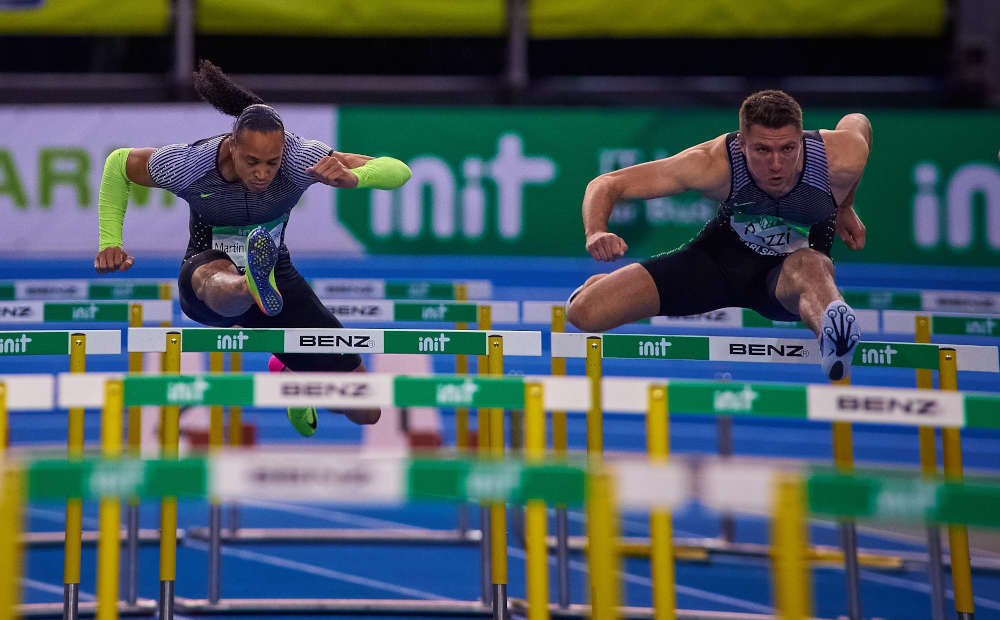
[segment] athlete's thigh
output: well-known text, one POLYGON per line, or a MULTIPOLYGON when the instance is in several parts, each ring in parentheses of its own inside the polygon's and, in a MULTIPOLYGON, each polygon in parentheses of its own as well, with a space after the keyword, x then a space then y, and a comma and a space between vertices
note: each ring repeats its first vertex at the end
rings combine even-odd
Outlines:
POLYGON ((569 320, 581 330, 597 332, 605 330, 655 315, 659 306, 659 301, 654 283, 648 272, 639 264, 635 263, 621 268, 585 286, 574 296, 569 308, 569 320))
POLYGON ((666 316, 682 316, 706 312, 735 304, 729 280, 724 270, 720 267, 719 258, 710 249, 697 244, 690 244, 681 249, 649 259, 640 264, 649 274, 655 286, 658 299, 658 314, 666 316))

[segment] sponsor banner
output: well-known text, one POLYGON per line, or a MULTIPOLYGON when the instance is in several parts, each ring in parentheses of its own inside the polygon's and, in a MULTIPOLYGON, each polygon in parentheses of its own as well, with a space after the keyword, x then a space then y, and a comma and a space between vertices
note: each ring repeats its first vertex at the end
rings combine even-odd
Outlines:
POLYGON ((319 278, 310 280, 311 286, 320 298, 343 299, 406 299, 455 300, 458 296, 457 285, 466 286, 466 299, 489 299, 492 295, 492 284, 487 280, 466 280, 454 282, 408 281, 388 281, 376 279, 348 278, 319 278))
MULTIPOLYGON (((125 282, 121 283, 99 284, 89 284, 87 298, 95 300, 117 299, 130 300, 155 300, 160 299, 160 285, 155 283, 140 284, 125 282)), ((172 288, 174 283, 168 283, 172 288)))
POLYGON ((402 501, 406 496, 406 460, 397 458, 369 458, 317 453, 232 453, 221 455, 214 460, 210 473, 211 494, 223 500, 249 498, 294 501, 333 501, 353 503, 390 503, 402 501))
POLYGON ((733 415, 758 415, 772 417, 784 417, 803 418, 807 417, 806 393, 804 387, 741 383, 709 384, 672 381, 668 388, 669 409, 671 413, 683 413, 733 415))
MULTIPOLYGON (((408 163, 414 175, 403 188, 391 191, 344 192, 338 196, 340 220, 369 252, 381 254, 515 255, 586 256, 579 202, 565 197, 580 196, 589 181, 603 173, 663 157, 736 129, 736 100, 728 109, 598 110, 577 109, 397 108, 342 107, 339 118, 340 143, 347 152, 373 144, 408 163)), ((888 110, 869 113, 878 135, 855 205, 869 232, 870 241, 863 251, 850 251, 837 239, 833 251, 834 262, 990 266, 1000 262, 1000 232, 990 224, 1000 212, 1000 166, 994 157, 993 134, 982 129, 1000 124, 997 111, 888 110), (927 131, 927 140, 914 147, 911 136, 914 125, 927 131)), ((677 247, 694 237, 716 210, 718 205, 692 192, 672 197, 620 203, 614 210, 608 227, 630 244, 629 256, 639 259, 677 247)), ((844 111, 809 109, 804 120, 808 128, 834 127, 844 111)))
POLYGON ((128 376, 124 377, 124 402, 125 406, 142 405, 242 405, 249 406, 254 404, 253 395, 254 376, 250 375, 197 375, 193 376, 128 376))
POLYGON ((20 375, 0 375, 0 381, 3 385, 5 390, 5 406, 7 410, 51 410, 54 406, 54 379, 52 375, 32 374, 24 374, 20 375))
POLYGON ((617 499, 622 510, 645 510, 651 508, 668 508, 682 505, 690 500, 692 481, 691 471, 687 468, 673 464, 653 464, 637 462, 621 461, 614 464, 613 472, 616 483, 617 499))
POLYGON ((392 322, 394 302, 389 300, 375 299, 362 299, 355 300, 323 299, 322 304, 343 322, 363 323, 368 322, 392 322))
POLYGON ((803 323, 795 321, 778 321, 767 318, 752 310, 746 309, 742 309, 743 319, 743 327, 766 328, 799 328, 804 329, 806 328, 803 323))
POLYGON ((602 358, 622 358, 635 359, 640 358, 663 359, 709 360, 709 338, 697 336, 622 335, 614 334, 607 334, 602 337, 602 358))
POLYGON ((992 293, 962 292, 956 291, 921 291, 922 309, 943 312, 991 314, 1000 314, 1000 294, 992 293))
MULTIPOLYGON (((695 3, 649 2, 642 0, 621 0, 613 4, 597 0, 551 0, 528 4, 528 25, 532 38, 624 37, 719 37, 942 36, 945 24, 945 0, 875 0, 846 4, 833 0, 703 0, 695 3)), ((399 2, 395 0, 367 0, 363 10, 345 10, 341 5, 300 0, 287 0, 277 3, 266 0, 201 0, 198 5, 197 24, 199 32, 210 34, 233 34, 360 37, 383 36, 501 36, 505 34, 505 4, 491 0, 399 2)))
POLYGON ((123 380, 125 373, 110 373, 88 372, 85 373, 59 373, 58 378, 58 407, 64 409, 73 407, 94 408, 102 408, 105 401, 105 385, 108 380, 123 380))
POLYGON ((620 377, 602 378, 601 401, 602 409, 606 412, 637 413, 647 413, 649 404, 648 395, 649 387, 654 385, 667 386, 670 382, 664 379, 624 378, 620 377))
POLYGON ((856 310, 860 308, 877 309, 910 310, 920 310, 924 308, 919 291, 863 290, 842 290, 842 294, 845 302, 856 310))
POLYGON ((283 352, 293 353, 384 353, 382 337, 386 330, 358 329, 285 329, 283 339, 283 352))
MULTIPOLYGON (((56 105, 0 106, 0 189, 1 248, 20 259, 66 256, 92 260, 98 245, 97 200, 105 159, 112 150, 121 147, 149 147, 191 142, 230 131, 232 122, 206 104, 128 105, 56 105)), ((164 190, 132 186, 124 224, 123 243, 140 264, 145 256, 182 257, 188 237, 189 206, 164 190)), ((302 254, 360 254, 361 246, 339 225, 336 214, 337 190, 317 184, 306 191, 292 212, 285 239, 293 257, 302 254)), ((286 128, 305 138, 316 139, 337 148, 335 131, 337 112, 332 106, 278 105, 286 128)), ((107 9, 97 11, 106 22, 107 9)))
POLYGON ((398 321, 458 322, 476 323, 478 317, 478 310, 476 304, 415 303, 395 302, 394 313, 394 319, 398 321))
POLYGON ((939 344, 915 344, 891 342, 860 342, 857 346, 853 358, 853 364, 859 366, 872 366, 936 370, 939 366, 939 344))
POLYGON ((591 402, 590 380, 586 377, 542 376, 527 375, 523 377, 525 383, 538 383, 542 384, 544 407, 546 411, 584 411, 590 408, 591 402))
MULTIPOLYGON (((19 280, 11 282, 0 283, 0 300, 80 300, 84 299, 97 300, 156 300, 160 298, 160 282, 151 282, 141 283, 123 280, 113 280, 101 283, 79 279, 45 279, 43 280, 19 280)), ((171 282, 162 282, 169 285, 173 287, 171 282)))
POLYGON ((181 330, 181 346, 183 351, 188 352, 262 352, 266 353, 281 352, 284 342, 282 330, 230 328, 219 329, 209 328, 189 328, 181 330))
POLYGON ((996 414, 1000 409, 1000 397, 994 395, 990 396, 984 395, 965 395, 965 404, 966 426, 976 428, 987 428, 1000 429, 1000 416, 996 414))
POLYGON ((23 35, 32 34, 59 35, 167 35, 170 15, 170 2, 166 0, 145 0, 139 3, 128 0, 0 0, 0 33, 23 35))
POLYGON ((937 391, 849 387, 808 385, 809 418, 819 420, 906 425, 922 425, 940 427, 962 427, 965 423, 963 400, 962 394, 937 391))
POLYGON ((409 473, 410 498, 461 501, 518 503, 537 498, 551 504, 581 505, 585 498, 587 472, 584 468, 567 465, 528 465, 516 462, 443 461, 418 459, 411 462, 409 473))
POLYGON ((769 362, 803 364, 819 364, 818 343, 815 339, 796 339, 717 337, 712 336, 710 340, 711 360, 716 361, 769 362))
POLYGON ((652 317, 649 322, 651 325, 658 326, 697 327, 738 328, 743 327, 743 316, 740 308, 723 308, 716 310, 696 315, 682 316, 660 316, 652 317))
POLYGON ((83 280, 21 280, 13 283, 14 296, 9 299, 28 300, 47 300, 88 299, 88 283, 83 280))
POLYGON ((524 324, 536 324, 551 325, 553 316, 553 307, 565 308, 565 300, 559 301, 523 301, 521 307, 521 322, 524 324))
POLYGON ((163 496, 204 497, 207 489, 207 465, 204 459, 146 460, 124 458, 112 460, 102 460, 90 459, 82 461, 56 460, 40 460, 31 462, 27 469, 28 495, 32 500, 48 500, 79 497, 85 500, 95 500, 105 497, 119 497, 159 498, 163 496))
POLYGON ((403 330, 386 330, 384 336, 384 353, 414 354, 446 354, 487 355, 487 337, 485 332, 445 331, 423 330, 419 331, 403 330))
POLYGON ((43 320, 47 322, 116 322, 127 323, 129 319, 129 309, 128 304, 120 303, 50 303, 44 303, 43 312, 43 320))
POLYGON ((22 301, 6 302, 0 303, 0 323, 10 324, 17 323, 39 323, 44 321, 44 306, 43 302, 22 301))
POLYGON ((67 355, 69 351, 70 332, 64 331, 34 331, 30 332, 4 331, 0 333, 0 355, 4 356, 21 355, 67 355))
POLYGON ((1000 337, 1000 317, 960 317, 935 315, 931 317, 931 333, 946 335, 960 335, 984 337, 1000 337))
POLYGON ((394 404, 398 407, 423 406, 438 407, 482 407, 512 409, 523 409, 525 401, 525 386, 522 378, 474 378, 396 377, 394 381, 394 404))
POLYGON ((256 375, 253 391, 254 403, 258 406, 280 407, 306 406, 358 408, 392 405, 393 385, 391 376, 367 373, 273 373, 256 375))

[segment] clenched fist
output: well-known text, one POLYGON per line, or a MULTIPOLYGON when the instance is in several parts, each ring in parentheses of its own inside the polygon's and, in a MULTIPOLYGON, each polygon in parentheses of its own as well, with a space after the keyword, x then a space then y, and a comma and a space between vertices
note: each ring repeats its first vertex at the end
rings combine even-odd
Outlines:
POLYGON ((586 242, 586 249, 596 260, 603 261, 612 261, 622 257, 628 248, 627 244, 620 237, 613 233, 607 232, 597 232, 588 236, 586 242))
POLYGON ((134 263, 134 259, 126 253, 122 247, 118 246, 113 246, 104 249, 95 257, 94 266, 97 273, 103 274, 117 271, 123 272, 131 268, 134 263))
POLYGON ((357 186, 358 182, 358 178, 347 166, 341 159, 334 155, 328 155, 319 160, 315 165, 306 168, 306 173, 311 176, 319 182, 333 187, 342 188, 353 188, 357 186))

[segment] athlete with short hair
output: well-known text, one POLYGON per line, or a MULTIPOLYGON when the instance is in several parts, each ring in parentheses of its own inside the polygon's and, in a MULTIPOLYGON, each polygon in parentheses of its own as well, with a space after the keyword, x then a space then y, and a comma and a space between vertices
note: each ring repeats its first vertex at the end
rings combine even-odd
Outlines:
MULTIPOLYGON (((304 191, 316 181, 337 188, 396 189, 408 180, 411 172, 403 162, 390 158, 336 152, 320 141, 303 139, 286 130, 276 110, 228 78, 218 67, 203 59, 193 77, 197 93, 220 111, 236 118, 231 132, 189 143, 152 148, 126 148, 114 150, 106 160, 99 196, 99 251, 93 264, 98 273, 126 271, 135 261, 123 248, 122 231, 130 184, 166 189, 187 201, 190 207, 189 240, 178 278, 181 309, 194 321, 211 326, 341 328, 342 324, 321 302, 292 264, 283 237, 290 213, 304 191)), ((279 353, 269 366, 295 371, 362 372, 366 371, 358 354, 299 354, 279 353)), ((317 421, 315 408, 291 408, 288 413, 294 428, 307 437, 315 432, 317 421)), ((381 417, 379 408, 343 411, 348 418, 359 424, 373 424, 381 417)))
POLYGON ((854 311, 845 303, 834 282, 834 266, 829 256, 835 232, 852 251, 864 248, 866 230, 853 208, 855 194, 871 149, 872 129, 868 118, 859 113, 845 115, 833 130, 803 131, 801 107, 789 94, 774 89, 753 93, 741 103, 738 130, 687 149, 670 157, 603 174, 588 183, 582 206, 587 251, 597 260, 610 261, 622 257, 629 246, 606 227, 616 202, 675 195, 692 189, 720 202, 718 212, 697 237, 679 249, 590 278, 569 297, 568 320, 583 331, 598 332, 657 315, 677 316, 697 314, 728 306, 748 307, 773 320, 801 320, 819 336, 822 369, 833 381, 848 375, 860 332, 854 311))

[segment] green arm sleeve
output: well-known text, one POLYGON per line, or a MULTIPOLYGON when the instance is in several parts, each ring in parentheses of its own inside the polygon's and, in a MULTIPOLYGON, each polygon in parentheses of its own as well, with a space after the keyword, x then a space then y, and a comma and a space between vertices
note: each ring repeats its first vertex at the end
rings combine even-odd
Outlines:
POLYGON ((100 187, 98 201, 99 223, 99 251, 115 246, 122 246, 122 231, 124 216, 128 201, 130 187, 131 183, 126 174, 126 161, 131 148, 121 148, 113 151, 106 159, 100 187))
POLYGON ((389 190, 402 186, 411 176, 411 172, 407 165, 398 159, 387 157, 379 157, 367 161, 362 167, 351 169, 358 179, 358 188, 369 188, 389 190))

